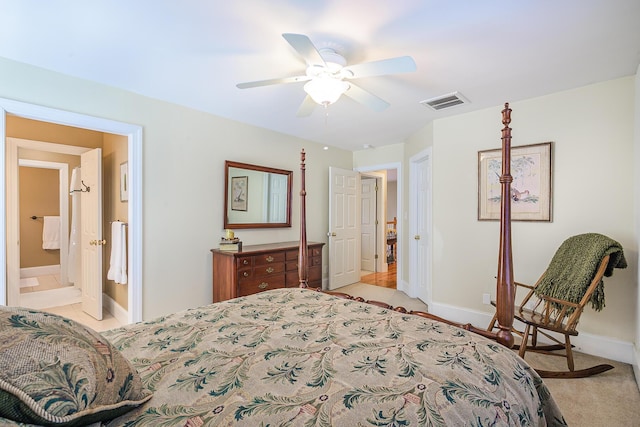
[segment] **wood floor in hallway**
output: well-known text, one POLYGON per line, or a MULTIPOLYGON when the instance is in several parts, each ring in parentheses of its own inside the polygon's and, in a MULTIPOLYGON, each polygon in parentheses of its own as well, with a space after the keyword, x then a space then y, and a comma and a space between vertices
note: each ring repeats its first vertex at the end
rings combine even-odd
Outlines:
POLYGON ((396 289, 397 280, 396 277, 396 263, 388 264, 388 272, 382 272, 369 274, 361 277, 360 282, 393 289, 396 289))

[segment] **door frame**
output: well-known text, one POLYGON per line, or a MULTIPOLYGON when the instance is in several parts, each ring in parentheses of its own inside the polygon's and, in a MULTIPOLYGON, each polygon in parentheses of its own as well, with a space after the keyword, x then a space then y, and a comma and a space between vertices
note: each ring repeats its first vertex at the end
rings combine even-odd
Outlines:
MULTIPOLYGON (((403 196, 402 163, 400 162, 395 162, 391 163, 358 167, 353 170, 365 175, 374 176, 373 172, 384 170, 393 169, 397 169, 397 192, 396 211, 399 217, 403 209, 402 194, 403 196)), ((403 262, 403 252, 402 248, 404 240, 402 232, 403 221, 398 221, 397 228, 397 242, 396 249, 397 259, 403 262)), ((408 285, 403 279, 403 268, 396 268, 396 289, 407 293, 408 285)), ((386 224, 382 224, 384 232, 386 234, 386 224)), ((383 206, 383 211, 386 218, 386 206, 383 206)), ((382 239, 386 247, 386 237, 383 233, 384 238, 382 239)), ((386 201, 386 182, 385 185, 385 195, 384 196, 386 201)))
POLYGON ((417 208, 417 176, 416 165, 424 161, 429 179, 429 183, 426 200, 428 207, 425 212, 427 228, 430 232, 427 243, 427 259, 420 262, 426 262, 426 268, 429 273, 425 279, 426 288, 424 294, 426 297, 424 302, 431 308, 432 302, 432 257, 433 249, 432 226, 432 153, 432 148, 429 147, 410 157, 409 162, 410 173, 409 186, 409 241, 409 245, 410 285, 407 292, 410 297, 419 297, 421 293, 416 280, 418 273, 418 265, 417 252, 415 248, 411 243, 413 242, 411 236, 417 235, 417 220, 416 216, 417 208))
MULTIPOLYGON (((127 315, 129 324, 142 320, 142 255, 143 251, 142 226, 142 126, 51 108, 4 98, 0 98, 0 163, 0 236, 6 241, 7 222, 6 189, 6 116, 9 114, 33 120, 53 123, 87 129, 102 132, 126 136, 128 140, 128 169, 129 185, 128 220, 128 311, 127 315)), ((7 256, 6 245, 0 245, 0 305, 7 305, 7 256)))

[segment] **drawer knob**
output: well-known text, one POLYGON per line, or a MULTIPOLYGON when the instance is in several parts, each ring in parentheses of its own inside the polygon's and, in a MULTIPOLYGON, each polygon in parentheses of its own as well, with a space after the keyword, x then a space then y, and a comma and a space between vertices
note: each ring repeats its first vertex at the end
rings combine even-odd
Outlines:
POLYGON ((276 270, 274 268, 270 267, 269 266, 266 270, 267 273, 272 273, 276 270))
POLYGON ((249 275, 250 274, 246 271, 242 273, 244 274, 243 275, 244 277, 248 277, 249 275))
POLYGON ((264 282, 263 282, 257 287, 260 289, 264 289, 268 287, 269 285, 268 283, 264 282))
POLYGON ((269 256, 266 257, 266 261, 269 262, 273 262, 274 260, 274 258, 273 257, 269 255, 269 256))
POLYGON ((245 259, 242 261, 244 265, 250 264, 249 263, 248 259, 245 259))

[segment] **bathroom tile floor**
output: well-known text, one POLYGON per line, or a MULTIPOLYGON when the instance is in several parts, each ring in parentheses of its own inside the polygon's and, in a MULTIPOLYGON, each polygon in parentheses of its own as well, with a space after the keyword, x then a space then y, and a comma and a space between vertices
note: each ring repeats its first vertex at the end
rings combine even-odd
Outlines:
POLYGON ((43 276, 24 278, 21 279, 20 293, 26 293, 42 291, 61 288, 64 287, 60 282, 60 275, 43 275, 43 276))
POLYGON ((99 332, 102 331, 115 328, 122 326, 120 322, 109 313, 105 311, 103 315, 103 320, 99 321, 82 311, 81 303, 48 308, 42 310, 47 312, 60 315, 74 320, 99 332))
MULTIPOLYGON (((41 310, 60 315, 72 319, 97 331, 102 331, 123 326, 115 317, 105 310, 103 313, 103 320, 99 321, 82 311, 81 303, 77 303, 67 305, 45 308, 41 310)), ((45 275, 37 277, 22 278, 20 290, 21 294, 58 289, 66 286, 60 284, 60 275, 45 275)))

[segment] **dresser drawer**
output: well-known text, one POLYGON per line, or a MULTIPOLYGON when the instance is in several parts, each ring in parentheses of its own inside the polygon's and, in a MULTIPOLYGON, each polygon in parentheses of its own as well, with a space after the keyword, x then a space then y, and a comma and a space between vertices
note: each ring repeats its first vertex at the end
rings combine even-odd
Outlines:
POLYGON ((321 280, 322 278, 322 270, 321 265, 320 265, 309 268, 308 274, 309 272, 308 280, 309 282, 314 281, 321 280))
POLYGON ((285 254, 282 252, 273 252, 275 253, 263 254, 254 256, 254 265, 258 266, 259 265, 263 265, 282 262, 285 260, 285 254))
POLYGON ((256 277, 265 276, 278 273, 282 273, 285 269, 285 265, 283 261, 278 263, 264 265, 260 265, 256 266, 253 270, 256 277))
POLYGON ((238 257, 236 260, 237 269, 245 268, 248 267, 252 267, 254 263, 254 257, 250 256, 241 256, 243 257, 238 257))
POLYGON ((282 288, 285 287, 285 278, 283 274, 270 276, 258 278, 254 278, 254 280, 250 280, 245 283, 241 283, 238 288, 238 296, 245 296, 272 289, 282 288))
POLYGON ((253 269, 244 269, 242 270, 238 270, 237 274, 238 282, 241 283, 245 282, 249 280, 253 280, 254 276, 254 272, 253 269))
POLYGON ((297 259, 295 260, 286 262, 286 270, 287 272, 291 271, 295 271, 297 272, 298 263, 297 259))

